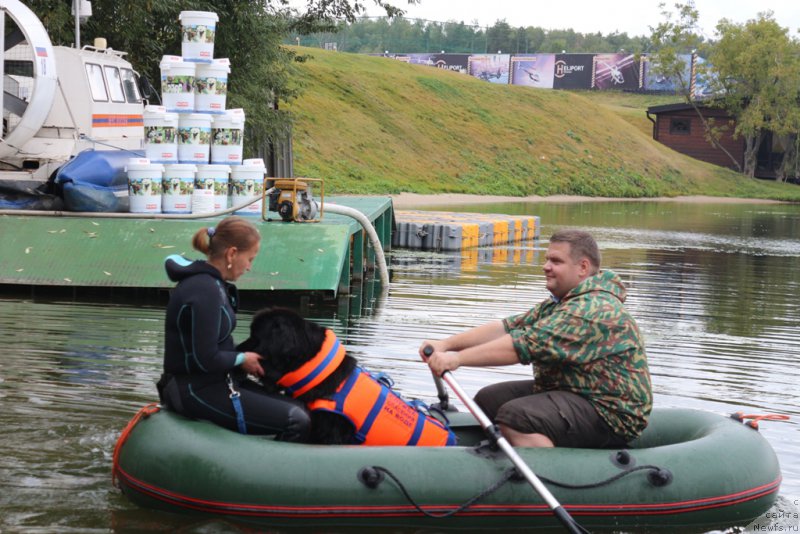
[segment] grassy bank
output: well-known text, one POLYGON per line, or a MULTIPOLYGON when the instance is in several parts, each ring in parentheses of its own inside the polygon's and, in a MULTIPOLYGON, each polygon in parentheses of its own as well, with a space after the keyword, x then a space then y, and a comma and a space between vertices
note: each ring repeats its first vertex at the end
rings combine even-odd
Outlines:
POLYGON ((701 195, 783 199, 800 201, 800 187, 746 178, 733 172, 686 157, 652 140, 652 126, 643 112, 650 105, 678 101, 670 97, 591 92, 570 92, 491 84, 462 74, 375 57, 298 48, 314 57, 299 66, 305 94, 288 108, 297 116, 294 132, 295 175, 325 178, 326 192, 362 194, 433 193, 461 193, 521 196, 558 194, 612 197, 641 197, 701 195))

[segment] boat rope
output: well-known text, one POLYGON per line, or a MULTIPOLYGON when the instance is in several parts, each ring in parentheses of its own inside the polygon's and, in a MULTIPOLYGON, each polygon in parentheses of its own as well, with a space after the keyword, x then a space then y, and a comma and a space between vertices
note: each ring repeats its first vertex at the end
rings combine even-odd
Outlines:
POLYGON ((645 470, 649 471, 648 476, 648 480, 653 486, 660 487, 665 486, 670 483, 672 479, 672 475, 669 470, 653 465, 641 465, 643 466, 631 467, 606 479, 595 482, 583 484, 573 484, 562 482, 548 478, 538 474, 537 475, 539 479, 551 485, 568 489, 591 489, 611 484, 616 481, 635 472, 645 470))
MULTIPOLYGON (((415 501, 399 478, 388 469, 381 466, 363 467, 358 474, 358 479, 368 487, 374 490, 384 479, 384 475, 393 480, 409 503, 426 516, 434 518, 446 518, 463 511, 496 491, 509 481, 519 481, 524 479, 515 467, 508 468, 502 478, 451 511, 439 513, 430 512, 424 509, 415 501)), ((648 471, 648 480, 654 487, 662 487, 671 483, 673 476, 670 470, 653 465, 644 465, 629 468, 615 475, 599 481, 583 484, 573 484, 559 481, 536 474, 540 480, 551 485, 568 489, 592 489, 608 485, 624 477, 640 471, 648 471)))
POLYGON ((127 440, 132 430, 140 420, 158 412, 161 408, 158 403, 150 403, 141 408, 128 423, 121 433, 114 448, 112 468, 112 483, 115 487, 119 487, 117 481, 117 476, 119 468, 119 458, 122 447, 127 440))
POLYGON ((358 477, 364 484, 373 489, 377 487, 383 479, 384 474, 393 480, 408 501, 414 508, 427 517, 436 518, 444 518, 452 516, 463 511, 496 491, 509 481, 518 477, 517 472, 515 468, 509 468, 500 479, 456 508, 447 512, 437 513, 426 510, 417 503, 400 480, 387 468, 381 466, 363 467, 358 473, 358 477))
POLYGON ((786 415, 774 414, 744 414, 741 410, 730 415, 730 417, 758 431, 759 426, 758 422, 762 420, 769 421, 786 421, 790 420, 790 417, 786 415), (745 421, 746 419, 750 419, 750 421, 745 421))

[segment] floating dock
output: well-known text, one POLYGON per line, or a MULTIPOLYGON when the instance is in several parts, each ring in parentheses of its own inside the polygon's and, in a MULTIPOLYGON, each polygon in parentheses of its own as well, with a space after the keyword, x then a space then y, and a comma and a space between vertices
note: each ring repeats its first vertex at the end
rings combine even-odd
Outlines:
POLYGON ((496 214, 466 213, 426 211, 395 211, 396 230, 392 238, 392 247, 441 251, 455 251, 479 247, 503 245, 535 240, 540 236, 540 221, 538 216, 520 216, 496 214))
MULTIPOLYGON (((90 214, 74 216, 16 214, 7 209, 0 216, 0 285, 43 287, 169 289, 175 285, 166 277, 163 265, 165 257, 171 254, 184 254, 189 258, 201 258, 202 254, 192 249, 190 239, 199 228, 214 225, 218 219, 179 219, 107 218, 90 214)), ((375 264, 375 253, 358 221, 345 216, 325 213, 321 222, 313 223, 268 222, 252 216, 262 235, 261 250, 252 267, 236 284, 241 292, 287 292, 319 295, 328 298, 348 293, 351 283, 361 279, 375 264)), ((362 213, 373 223, 384 251, 390 249, 393 226, 392 200, 387 197, 330 197, 324 201, 353 208, 362 213)))

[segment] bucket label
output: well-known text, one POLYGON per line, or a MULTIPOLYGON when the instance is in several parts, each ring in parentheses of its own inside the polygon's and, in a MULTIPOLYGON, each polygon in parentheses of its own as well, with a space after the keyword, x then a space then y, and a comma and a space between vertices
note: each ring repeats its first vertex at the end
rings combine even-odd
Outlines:
POLYGON ((215 187, 215 182, 214 178, 196 178, 194 182, 194 186, 195 190, 209 190, 213 192, 215 187))
POLYGON ((145 138, 147 143, 154 144, 173 144, 177 142, 177 128, 170 126, 145 126, 145 138))
POLYGON ((189 94, 194 92, 195 84, 195 77, 190 75, 166 75, 162 77, 162 94, 189 94))
POLYGON ((241 146, 243 142, 243 131, 239 129, 220 128, 222 129, 213 128, 213 137, 212 142, 214 146, 241 146))
POLYGON ((170 177, 164 177, 162 181, 163 193, 164 195, 185 196, 189 195, 193 192, 194 186, 194 180, 190 178, 170 177))
POLYGON ((188 127, 179 127, 178 131, 179 137, 179 145, 210 145, 211 135, 211 127, 190 126, 188 127))
POLYGON ((223 196, 227 197, 229 193, 230 186, 229 182, 227 178, 220 179, 214 179, 214 194, 218 196, 223 196))
POLYGON ((197 77, 195 80, 196 93, 204 95, 212 95, 221 96, 227 94, 227 78, 223 77, 209 76, 204 76, 202 77, 197 77))
POLYGON ((215 25, 207 24, 185 24, 183 27, 183 42, 190 43, 214 43, 215 35, 215 25))
POLYGON ((232 191, 234 196, 250 198, 257 196, 261 196, 263 192, 263 181, 255 179, 234 179, 232 182, 232 191))
POLYGON ((132 196, 148 197, 161 194, 162 190, 161 180, 156 178, 129 178, 129 195, 132 196))

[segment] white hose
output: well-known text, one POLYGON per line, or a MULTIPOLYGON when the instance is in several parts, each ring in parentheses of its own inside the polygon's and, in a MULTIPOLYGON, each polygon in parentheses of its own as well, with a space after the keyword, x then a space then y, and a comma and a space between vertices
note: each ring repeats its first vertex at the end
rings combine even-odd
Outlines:
POLYGON ((345 206, 329 203, 325 203, 323 209, 327 212, 348 216, 357 220, 364 229, 368 236, 375 252, 376 260, 382 284, 383 293, 387 293, 389 289, 389 276, 384 251, 376 231, 368 218, 358 210, 345 206))

